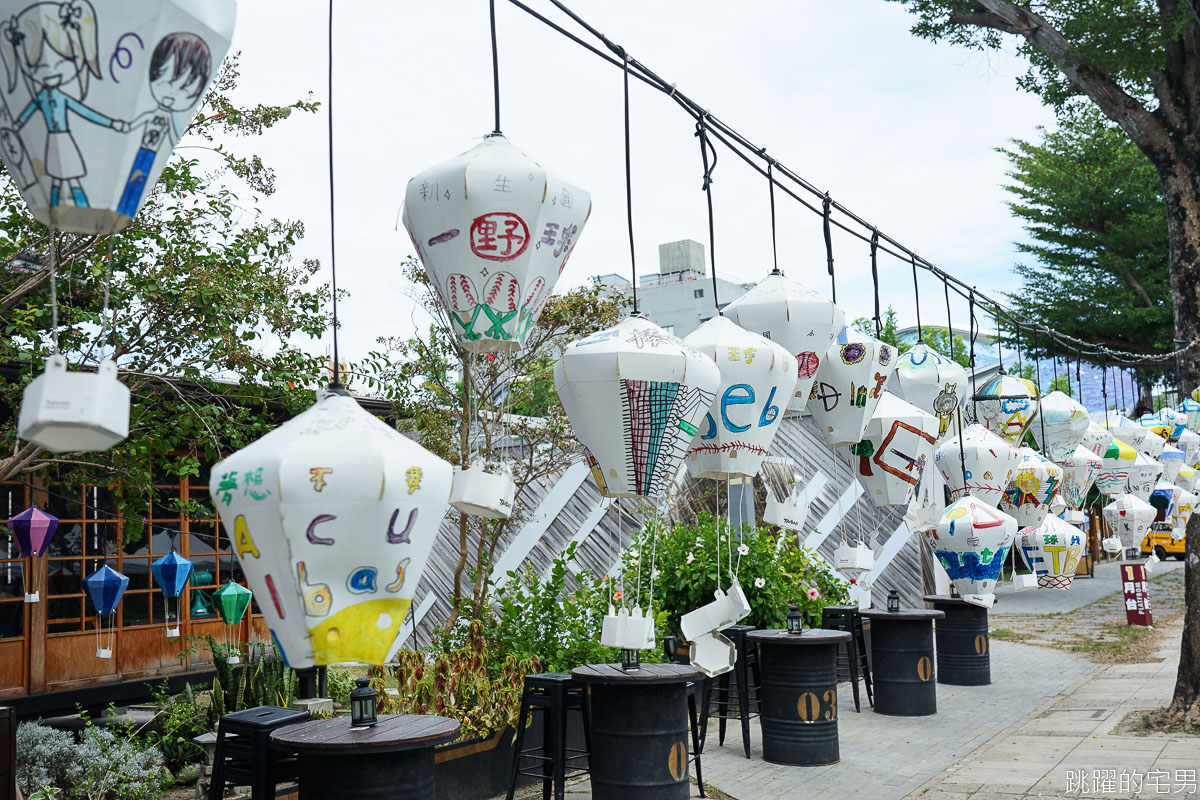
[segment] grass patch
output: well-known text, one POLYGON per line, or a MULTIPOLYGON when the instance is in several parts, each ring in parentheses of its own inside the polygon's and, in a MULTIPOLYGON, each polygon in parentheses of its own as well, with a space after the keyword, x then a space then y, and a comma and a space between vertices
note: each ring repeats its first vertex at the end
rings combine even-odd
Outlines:
POLYGON ((990 638, 1014 642, 1018 642, 1025 641, 1037 638, 1036 635, 1003 628, 998 628, 990 631, 989 634, 990 638))
POLYGON ((1069 645, 1068 650, 1109 657, 1120 657, 1130 655, 1152 632, 1150 628, 1111 621, 1102 623, 1097 634, 1092 636, 1080 635, 1073 636, 1074 642, 1069 645))

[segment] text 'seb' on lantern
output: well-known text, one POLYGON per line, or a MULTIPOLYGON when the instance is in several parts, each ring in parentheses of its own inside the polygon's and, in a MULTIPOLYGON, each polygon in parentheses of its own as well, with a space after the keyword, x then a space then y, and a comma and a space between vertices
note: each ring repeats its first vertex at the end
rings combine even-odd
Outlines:
POLYGON ((994 601, 994 590, 1001 573, 1005 559, 1017 533, 1017 523, 1012 517, 974 496, 967 496, 949 505, 935 529, 925 532, 925 540, 965 601, 990 608, 994 601))
POLYGON ((0 85, 0 155, 35 219, 56 229, 81 234, 111 234, 126 229, 154 186, 176 143, 190 124, 230 45, 236 14, 235 0, 156 0, 150 3, 121 0, 2 0, 0 8, 0 48, 5 76, 0 85))
POLYGON ((689 473, 696 478, 726 479, 736 476, 753 477, 757 474, 783 419, 783 410, 797 383, 792 355, 785 347, 737 325, 727 317, 718 315, 702 324, 684 339, 685 343, 713 360, 720 372, 721 380, 716 396, 704 419, 699 433, 691 443, 686 462, 689 473))
POLYGON ((685 455, 715 398, 721 382, 720 370, 711 359, 643 317, 634 314, 614 326, 568 344, 555 368, 554 383, 577 440, 586 448, 594 479, 603 495, 610 497, 645 496, 662 498, 672 492, 685 455))
POLYGON ((1006 441, 978 423, 966 427, 961 435, 952 437, 939 446, 934 455, 934 460, 954 501, 969 494, 993 506, 998 505, 1015 474, 1021 458, 1016 449, 1006 441))
POLYGON ((550 172, 499 134, 491 134, 471 150, 431 168, 409 180, 402 218, 431 283, 446 308, 455 337, 462 348, 475 353, 520 352, 530 329, 534 326, 592 211, 590 194, 550 172))
POLYGON ((899 356, 895 372, 889 383, 890 390, 899 398, 936 417, 939 422, 937 438, 941 438, 958 432, 959 426, 951 423, 956 419, 960 419, 961 406, 966 397, 968 386, 966 370, 955 361, 939 353, 924 343, 919 342, 899 356))
POLYGON ((322 392, 313 406, 213 467, 210 489, 225 529, 270 630, 289 664, 295 668, 351 662, 382 664, 397 637, 430 553, 450 495, 452 467, 368 412, 341 389, 322 392))
POLYGON ((852 445, 862 440, 863 432, 883 393, 885 385, 896 367, 898 353, 895 348, 850 328, 844 328, 837 335, 820 364, 807 406, 828 447, 833 448, 852 445))
POLYGON ((937 418, 886 390, 866 427, 863 440, 851 447, 855 477, 876 506, 908 504, 924 472, 932 460, 939 430, 937 418))
POLYGON ((787 398, 785 411, 802 412, 815 383, 817 369, 838 332, 845 326, 845 314, 838 306, 806 286, 775 271, 743 295, 725 306, 722 313, 742 327, 780 344, 795 356, 797 381, 792 395, 787 398))

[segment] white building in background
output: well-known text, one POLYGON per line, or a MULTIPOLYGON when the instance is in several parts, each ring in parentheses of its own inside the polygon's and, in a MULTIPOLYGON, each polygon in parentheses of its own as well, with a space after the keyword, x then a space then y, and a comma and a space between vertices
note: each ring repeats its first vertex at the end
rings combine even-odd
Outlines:
MULTIPOLYGON (((694 240, 684 240, 659 245, 659 273, 640 276, 638 284, 638 307, 649 319, 677 337, 684 338, 716 313, 713 292, 713 282, 708 272, 704 246, 694 240)), ((717 300, 722 308, 754 286, 755 283, 735 283, 716 277, 717 300)), ((600 283, 624 294, 632 294, 632 283, 626 278, 615 273, 598 276, 600 283)))

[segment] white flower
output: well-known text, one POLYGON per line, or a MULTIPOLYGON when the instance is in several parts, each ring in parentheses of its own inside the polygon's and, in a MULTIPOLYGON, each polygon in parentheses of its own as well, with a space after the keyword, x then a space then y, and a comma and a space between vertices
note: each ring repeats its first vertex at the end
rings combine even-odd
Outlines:
POLYGON ((742 544, 738 546, 737 551, 740 556, 745 556, 749 554, 749 548, 746 544, 742 544))
POLYGON ((701 537, 697 537, 695 541, 696 546, 703 546, 704 542, 703 538, 701 537))
POLYGON ((687 555, 686 562, 689 564, 693 563, 695 559, 694 553, 690 552, 687 555))
POLYGON ((635 548, 631 548, 628 552, 631 559, 637 560, 639 556, 639 551, 635 548))
POLYGON ((765 579, 760 577, 754 579, 754 584, 755 588, 762 589, 765 585, 765 579))
POLYGON ((658 579, 660 572, 656 567, 654 570, 653 568, 651 575, 651 579, 654 580, 658 579))

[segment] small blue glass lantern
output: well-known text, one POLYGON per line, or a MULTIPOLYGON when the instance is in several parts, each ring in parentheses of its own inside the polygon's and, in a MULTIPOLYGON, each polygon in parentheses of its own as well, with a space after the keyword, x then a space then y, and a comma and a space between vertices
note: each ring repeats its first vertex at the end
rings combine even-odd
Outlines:
POLYGON ((129 578, 108 566, 104 565, 83 580, 84 589, 96 610, 98 619, 97 632, 97 658, 111 658, 114 635, 113 624, 116 610, 129 583, 129 578))
POLYGON ((164 619, 166 623, 166 637, 173 638, 180 636, 179 622, 180 614, 180 605, 178 599, 186 588, 193 571, 193 563, 173 550, 151 564, 151 572, 163 594, 164 602, 164 619), (172 598, 176 599, 175 611, 172 615, 170 604, 172 598))

